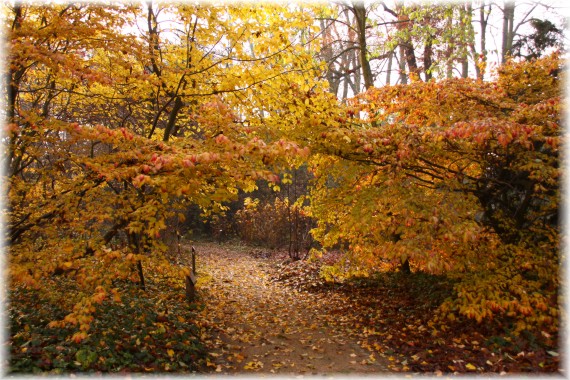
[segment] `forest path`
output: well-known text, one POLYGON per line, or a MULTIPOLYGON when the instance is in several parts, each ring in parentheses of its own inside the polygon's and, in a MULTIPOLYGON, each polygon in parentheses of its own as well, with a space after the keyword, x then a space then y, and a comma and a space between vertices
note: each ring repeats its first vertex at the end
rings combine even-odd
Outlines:
MULTIPOLYGON (((327 307, 328 299, 321 295, 298 291, 282 283, 270 281, 279 260, 272 258, 256 258, 251 253, 251 248, 220 245, 213 243, 194 243, 197 254, 198 290, 205 304, 205 309, 200 312, 205 333, 204 340, 210 352, 207 365, 213 372, 251 374, 255 373, 308 375, 323 374, 368 374, 388 371, 385 358, 365 349, 342 328, 342 324, 331 323, 331 316, 327 307)), ((344 318, 340 315, 332 318, 344 318)))

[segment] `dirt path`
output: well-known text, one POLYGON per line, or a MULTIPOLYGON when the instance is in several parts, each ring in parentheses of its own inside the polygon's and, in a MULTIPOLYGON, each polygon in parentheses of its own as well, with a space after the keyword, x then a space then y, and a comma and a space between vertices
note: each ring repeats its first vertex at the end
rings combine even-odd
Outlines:
POLYGON ((194 245, 198 252, 198 288, 207 305, 201 313, 206 333, 203 337, 212 352, 208 364, 213 372, 230 373, 313 374, 344 374, 375 373, 387 371, 386 360, 363 348, 338 327, 331 325, 326 306, 327 299, 311 293, 299 292, 281 283, 270 281, 269 275, 274 268, 275 260, 266 258, 255 258, 245 248, 199 243, 194 245))

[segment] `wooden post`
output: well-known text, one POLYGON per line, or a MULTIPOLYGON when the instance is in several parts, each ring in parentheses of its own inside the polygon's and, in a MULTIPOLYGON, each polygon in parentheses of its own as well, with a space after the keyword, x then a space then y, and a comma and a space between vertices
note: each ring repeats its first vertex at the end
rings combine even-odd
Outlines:
POLYGON ((188 302, 191 303, 194 301, 195 297, 195 290, 196 278, 192 272, 191 271, 190 275, 187 275, 185 281, 186 279, 186 297, 188 302))
POLYGON ((191 251, 192 259, 192 270, 189 275, 187 275, 185 279, 186 287, 186 297, 188 302, 191 303, 195 300, 195 285, 197 281, 196 277, 196 273, 195 254, 196 252, 194 247, 193 246, 191 251))
POLYGON ((192 271, 195 276, 196 274, 196 252, 194 247, 193 245, 191 249, 192 263, 192 271))
POLYGON ((177 240, 177 252, 179 257, 180 257, 181 249, 180 251, 181 245, 180 241, 181 239, 181 238, 179 230, 177 228, 176 232, 177 240))

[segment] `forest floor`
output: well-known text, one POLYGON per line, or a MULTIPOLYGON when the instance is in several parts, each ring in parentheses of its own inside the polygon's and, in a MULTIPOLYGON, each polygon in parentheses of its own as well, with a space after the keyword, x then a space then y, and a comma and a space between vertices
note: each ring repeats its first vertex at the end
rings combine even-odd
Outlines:
POLYGON ((255 257, 258 252, 250 248, 222 246, 215 244, 194 244, 198 254, 199 289, 206 306, 201 315, 208 331, 205 342, 211 352, 207 364, 213 372, 230 373, 246 373, 250 372, 277 374, 354 374, 375 373, 388 371, 388 359, 362 347, 361 342, 340 326, 330 324, 328 300, 320 294, 303 292, 275 279, 277 264, 280 260, 275 257, 255 257))
MULTIPOLYGON (((550 373, 559 371, 559 354, 551 348, 538 346, 517 337, 506 336, 492 326, 460 321, 449 325, 447 331, 435 330, 431 322, 437 308, 449 293, 452 286, 444 279, 419 273, 405 276, 395 273, 338 284, 326 284, 319 276, 320 263, 305 260, 290 262, 285 252, 277 252, 235 244, 192 242, 197 252, 198 293, 204 305, 197 322, 203 332, 201 338, 207 348, 206 371, 225 374, 254 374, 310 375, 323 374, 360 375, 407 373, 418 373, 435 375, 469 373, 550 373)), ((185 249, 190 251, 190 242, 185 249)))

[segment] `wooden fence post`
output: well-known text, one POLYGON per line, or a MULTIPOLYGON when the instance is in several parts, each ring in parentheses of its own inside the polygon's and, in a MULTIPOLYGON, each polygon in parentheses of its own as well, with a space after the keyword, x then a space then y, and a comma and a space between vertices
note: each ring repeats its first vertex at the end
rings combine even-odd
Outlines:
POLYGON ((192 269, 189 275, 187 275, 185 279, 186 285, 186 297, 188 302, 191 303, 195 300, 195 293, 196 295, 195 286, 197 280, 196 277, 196 269, 195 258, 196 252, 194 247, 192 247, 191 256, 192 254, 192 269))
POLYGON ((192 265, 192 271, 195 276, 196 274, 196 251, 193 245, 191 249, 192 265))

